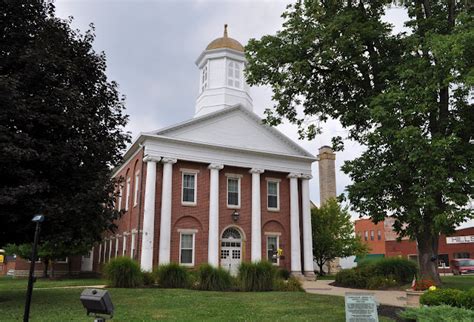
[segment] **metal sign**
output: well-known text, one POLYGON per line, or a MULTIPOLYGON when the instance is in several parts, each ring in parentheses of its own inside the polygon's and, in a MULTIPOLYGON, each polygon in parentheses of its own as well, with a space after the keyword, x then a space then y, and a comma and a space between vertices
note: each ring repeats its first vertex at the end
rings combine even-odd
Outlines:
POLYGON ((374 294, 372 293, 356 293, 347 292, 345 295, 345 302, 346 322, 378 322, 377 305, 374 294))
POLYGON ((448 244, 452 244, 469 243, 474 243, 474 235, 469 235, 467 236, 460 236, 446 237, 446 243, 448 244))

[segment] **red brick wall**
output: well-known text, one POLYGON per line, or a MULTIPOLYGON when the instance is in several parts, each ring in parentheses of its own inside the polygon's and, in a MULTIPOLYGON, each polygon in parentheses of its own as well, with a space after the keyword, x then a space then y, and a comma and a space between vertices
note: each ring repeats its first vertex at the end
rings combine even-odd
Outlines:
POLYGON ((386 245, 385 240, 385 233, 384 222, 379 222, 378 224, 374 224, 370 219, 360 219, 355 221, 355 230, 356 234, 360 236, 363 242, 369 246, 370 250, 369 254, 385 254, 386 251, 385 246, 386 245), (371 240, 371 231, 375 232, 374 233, 374 240, 371 240), (381 234, 381 240, 378 240, 378 230, 381 234), (367 231, 368 235, 367 242, 365 239, 365 233, 367 231))
MULTIPOLYGON (((172 183, 171 255, 171 262, 179 262, 179 249, 180 235, 177 229, 196 229, 197 233, 195 237, 195 266, 207 262, 208 246, 210 172, 207 163, 201 163, 178 160, 173 166, 172 183), (197 171, 197 202, 195 206, 182 205, 181 201, 182 179, 182 169, 191 169, 197 171)), ((237 226, 243 233, 245 239, 242 246, 242 259, 250 262, 251 240, 251 174, 248 168, 244 168, 225 166, 219 173, 219 235, 229 226, 237 226), (237 210, 240 214, 239 220, 234 222, 231 215, 235 209, 227 207, 227 177, 228 173, 241 175, 241 205, 237 210)), ((266 172, 261 175, 262 246, 262 258, 266 258, 266 237, 265 232, 280 232, 280 244, 285 258, 280 261, 280 266, 290 269, 290 228, 289 181, 286 177, 287 173, 271 172, 266 172), (267 183, 266 178, 275 178, 280 179, 280 211, 267 211, 267 183)), ((132 158, 127 164, 116 176, 124 176, 124 183, 123 196, 126 192, 126 183, 127 177, 131 177, 131 186, 129 198, 129 210, 117 222, 118 228, 116 232, 121 235, 119 245, 119 254, 122 254, 123 231, 128 232, 139 227, 141 232, 137 235, 136 246, 138 253, 136 259, 140 261, 141 245, 141 233, 143 222, 143 211, 144 195, 146 172, 146 165, 143 161, 143 152, 142 151, 132 158), (135 174, 137 170, 141 172, 140 202, 137 207, 133 207, 133 199, 135 174)), ((162 183, 163 166, 159 162, 157 166, 155 216, 154 251, 153 266, 158 266, 158 258, 160 231, 162 183)), ((99 248, 97 245, 94 254, 94 270, 99 272, 102 265, 98 265, 99 248)), ((131 234, 127 238, 127 256, 131 248, 131 234)), ((115 240, 112 246, 112 259, 115 252, 115 240)), ((122 209, 125 205, 125 199, 122 197, 122 209)), ((104 247, 102 246, 101 258, 103 258, 104 247)), ((107 233, 103 236, 111 237, 111 233, 107 233)), ((107 241, 107 254, 109 251, 109 245, 107 241)))

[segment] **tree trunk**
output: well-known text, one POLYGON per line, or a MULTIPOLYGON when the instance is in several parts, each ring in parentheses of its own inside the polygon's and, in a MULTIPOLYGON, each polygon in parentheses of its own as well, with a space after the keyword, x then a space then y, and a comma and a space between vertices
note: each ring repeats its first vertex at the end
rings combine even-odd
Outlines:
POLYGON ((438 272, 438 246, 439 236, 436 234, 429 234, 429 228, 425 227, 428 231, 422 232, 417 236, 418 250, 418 257, 420 269, 420 278, 432 280, 435 284, 440 285, 441 281, 440 276, 438 272))
POLYGON ((48 271, 49 261, 50 263, 49 259, 44 259, 43 262, 43 278, 47 278, 48 276, 48 271))

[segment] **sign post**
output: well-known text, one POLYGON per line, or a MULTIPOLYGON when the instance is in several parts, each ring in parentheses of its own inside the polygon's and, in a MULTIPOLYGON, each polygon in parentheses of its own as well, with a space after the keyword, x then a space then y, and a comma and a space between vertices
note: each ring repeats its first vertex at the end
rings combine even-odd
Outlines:
POLYGON ((377 305, 374 294, 372 293, 364 293, 347 292, 345 295, 345 302, 346 322, 378 322, 377 305))

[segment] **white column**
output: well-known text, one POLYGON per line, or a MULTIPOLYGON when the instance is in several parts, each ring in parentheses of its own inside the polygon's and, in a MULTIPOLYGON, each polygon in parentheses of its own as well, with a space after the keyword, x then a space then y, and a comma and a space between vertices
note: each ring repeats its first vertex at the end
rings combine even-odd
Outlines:
POLYGON ((219 171, 223 168, 223 164, 211 164, 207 167, 210 169, 210 184, 209 207, 209 218, 208 261, 209 264, 215 267, 219 267, 219 171))
POLYGON ((260 174, 264 172, 264 169, 259 169, 253 168, 248 172, 252 173, 252 197, 251 220, 251 262, 260 261, 262 256, 261 257, 262 250, 261 246, 262 242, 261 237, 261 203, 260 180, 260 174))
POLYGON ((290 222, 291 244, 291 271, 296 274, 301 274, 301 253, 300 238, 299 215, 298 185, 298 180, 299 174, 291 173, 287 176, 290 178, 290 222))
POLYGON ((102 263, 101 262, 102 250, 102 243, 99 244, 98 260, 98 264, 102 263))
POLYGON ((141 267, 144 271, 152 271, 153 257, 154 226, 155 214, 156 181, 156 173, 157 163, 162 158, 158 157, 144 156, 146 157, 142 160, 147 163, 147 167, 145 187, 144 204, 143 235, 142 233, 141 257, 140 261, 141 267))
POLYGON ((311 215, 311 211, 309 191, 309 181, 313 176, 307 175, 302 177, 302 200, 303 240, 304 269, 305 275, 314 275, 313 253, 312 232, 311 215))
POLYGON ((171 222, 172 200, 172 170, 173 164, 177 162, 177 159, 167 158, 162 158, 163 166, 163 173, 161 214, 160 233, 159 256, 159 265, 170 263, 170 253, 171 231, 171 222))
POLYGON ((113 241, 113 237, 110 237, 109 244, 109 250, 108 259, 110 262, 111 258, 112 252, 113 241))

